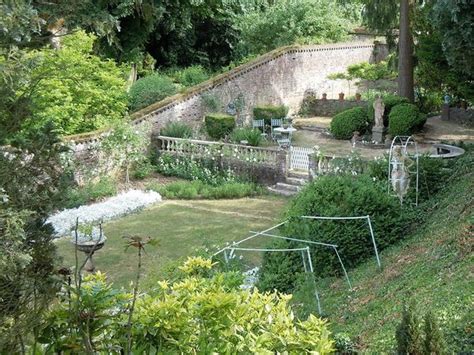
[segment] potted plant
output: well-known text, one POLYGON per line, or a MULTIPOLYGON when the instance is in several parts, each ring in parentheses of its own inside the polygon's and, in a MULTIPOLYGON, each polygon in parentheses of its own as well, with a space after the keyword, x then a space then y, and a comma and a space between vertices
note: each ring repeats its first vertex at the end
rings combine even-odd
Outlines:
POLYGON ((95 266, 93 262, 93 254, 104 246, 106 239, 107 239, 103 233, 102 227, 101 223, 97 228, 89 224, 85 225, 77 225, 72 234, 72 239, 71 241, 78 250, 85 253, 87 259, 85 264, 84 269, 89 272, 93 272, 95 270, 95 266))

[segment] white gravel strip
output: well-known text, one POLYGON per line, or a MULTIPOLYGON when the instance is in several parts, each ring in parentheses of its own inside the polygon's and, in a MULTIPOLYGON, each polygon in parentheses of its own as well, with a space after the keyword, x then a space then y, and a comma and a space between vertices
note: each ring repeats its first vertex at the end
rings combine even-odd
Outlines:
POLYGON ((71 231, 75 226, 76 221, 79 217, 79 224, 85 224, 108 220, 122 216, 130 213, 162 200, 159 193, 152 191, 130 190, 107 199, 104 201, 71 209, 67 209, 57 213, 49 217, 46 222, 51 223, 55 231, 57 237, 67 236, 71 234, 71 231))

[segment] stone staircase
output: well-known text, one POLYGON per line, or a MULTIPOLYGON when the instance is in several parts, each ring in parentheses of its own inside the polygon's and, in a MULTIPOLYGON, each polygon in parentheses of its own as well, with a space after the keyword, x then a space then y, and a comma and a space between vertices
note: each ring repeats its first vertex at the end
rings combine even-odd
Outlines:
POLYGON ((270 191, 274 193, 286 196, 292 196, 297 194, 308 181, 308 174, 306 173, 290 172, 286 178, 284 182, 279 182, 272 186, 266 188, 270 191))

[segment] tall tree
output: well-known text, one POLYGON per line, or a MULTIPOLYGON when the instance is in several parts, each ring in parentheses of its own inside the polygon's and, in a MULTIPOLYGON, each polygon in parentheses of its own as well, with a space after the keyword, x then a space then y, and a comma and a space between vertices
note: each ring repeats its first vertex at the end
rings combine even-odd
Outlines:
POLYGON ((365 9, 364 12, 364 20, 368 27, 379 32, 387 34, 390 39, 398 23, 399 31, 399 38, 398 42, 399 56, 399 68, 398 91, 399 95, 406 97, 413 102, 414 100, 414 80, 413 39, 411 31, 411 9, 414 5, 411 0, 364 0, 365 9))
POLYGON ((410 102, 414 102, 414 74, 413 51, 413 39, 411 31, 410 14, 410 0, 400 0, 400 10, 399 33, 399 40, 398 44, 399 52, 399 58, 398 67, 399 71, 398 82, 398 93, 399 95, 407 98, 410 102))

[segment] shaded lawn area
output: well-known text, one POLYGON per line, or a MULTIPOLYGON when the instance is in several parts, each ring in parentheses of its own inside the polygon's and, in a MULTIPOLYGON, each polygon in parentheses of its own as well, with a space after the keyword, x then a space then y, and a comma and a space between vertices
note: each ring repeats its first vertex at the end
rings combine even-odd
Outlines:
MULTIPOLYGON (((105 246, 94 254, 96 269, 106 273, 109 279, 117 286, 126 286, 135 278, 137 261, 135 248, 125 249, 125 241, 122 237, 127 235, 150 236, 158 241, 158 245, 150 245, 145 248, 146 252, 143 258, 143 274, 144 284, 164 277, 167 268, 174 266, 176 262, 196 253, 204 248, 217 251, 216 246, 222 247, 228 242, 239 240, 249 235, 250 230, 262 230, 278 223, 288 199, 274 196, 266 196, 262 198, 249 198, 230 200, 198 200, 194 201, 168 200, 137 213, 104 224, 104 232, 107 238, 105 246)), ((59 254, 64 258, 63 264, 68 267, 74 265, 74 249, 69 240, 62 239, 57 242, 59 254)), ((261 255, 257 253, 250 253, 245 256, 245 264, 252 267, 259 263, 261 255)), ((257 239, 247 242, 244 246, 262 246, 267 244, 268 240, 257 239)), ((84 261, 85 255, 79 252, 79 262, 84 261)))

